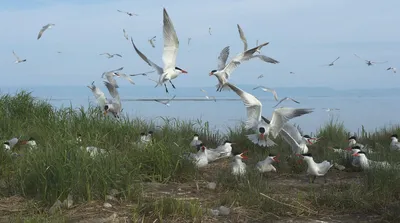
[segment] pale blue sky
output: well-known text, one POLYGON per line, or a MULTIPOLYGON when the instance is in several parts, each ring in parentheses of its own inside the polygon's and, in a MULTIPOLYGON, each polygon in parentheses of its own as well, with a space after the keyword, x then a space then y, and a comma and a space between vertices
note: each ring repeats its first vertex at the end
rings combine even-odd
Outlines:
MULTIPOLYGON (((385 69, 390 66, 400 67, 400 32, 398 28, 400 0, 375 1, 369 0, 338 0, 332 1, 310 0, 224 0, 182 1, 86 0, 51 1, 47 0, 20 0, 16 1, 0 0, 0 19, 2 23, 2 35, 0 35, 0 65, 2 80, 1 86, 56 85, 88 85, 94 80, 100 84, 102 72, 124 66, 124 72, 133 73, 151 70, 149 66, 139 58, 130 43, 123 36, 123 28, 132 36, 139 49, 155 63, 162 65, 162 8, 166 8, 174 24, 180 43, 177 65, 190 73, 179 77, 174 82, 176 86, 214 86, 217 82, 216 78, 207 76, 211 69, 216 69, 218 53, 227 45, 231 46, 231 57, 242 51, 243 45, 239 37, 236 25, 238 22, 244 31, 250 47, 254 46, 257 40, 271 43, 262 49, 262 53, 282 62, 276 65, 264 63, 259 60, 250 61, 243 64, 232 74, 231 82, 237 84, 261 84, 272 87, 315 86, 325 86, 338 89, 345 88, 382 88, 399 86, 400 77, 385 69), (360 60, 353 56, 353 52, 367 59, 381 61, 387 60, 390 62, 369 67, 360 60), (40 40, 35 39, 41 27, 48 23, 55 23, 56 27, 45 32, 40 40), (23 59, 27 59, 27 63, 15 64, 12 49, 23 59), (122 54, 123 58, 116 57, 109 59, 99 54, 105 52, 122 54), (134 12, 140 15, 131 17, 117 12, 117 9, 134 12), (146 40, 157 35, 156 48, 152 48, 146 40), (333 67, 322 67, 338 56, 342 56, 333 67), (190 47, 186 44, 188 37, 192 38, 190 47), (264 79, 256 80, 259 74, 264 74, 264 79), (208 33, 208 27, 212 28, 212 37, 208 33), (288 74, 291 70, 296 74, 288 74)), ((137 85, 155 85, 145 77, 133 78, 137 85)), ((128 85, 126 81, 118 80, 121 86, 128 85)), ((156 78, 154 72, 151 77, 156 78)))

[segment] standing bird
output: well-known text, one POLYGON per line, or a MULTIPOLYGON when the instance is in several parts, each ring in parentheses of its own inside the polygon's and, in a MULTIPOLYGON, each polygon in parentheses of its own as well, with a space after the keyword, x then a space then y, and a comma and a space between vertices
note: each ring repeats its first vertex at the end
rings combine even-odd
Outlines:
POLYGON ((274 108, 278 106, 278 105, 284 101, 289 100, 290 100, 298 104, 301 103, 289 97, 285 97, 279 101, 275 106, 272 107, 274 108))
POLYGON ((244 52, 238 54, 226 65, 225 66, 226 61, 222 60, 229 56, 229 48, 225 47, 222 51, 220 55, 219 60, 218 70, 212 70, 209 75, 211 76, 214 75, 216 76, 219 82, 217 86, 217 91, 220 91, 230 89, 225 86, 228 81, 229 78, 232 73, 240 64, 253 58, 252 56, 256 51, 269 44, 268 42, 260 45, 244 52))
POLYGON ((114 54, 106 53, 102 53, 98 55, 107 55, 108 60, 109 59, 115 57, 113 56, 117 56, 122 58, 123 57, 119 54, 114 54))
POLYGON ((115 86, 108 82, 104 81, 104 83, 113 99, 109 99, 106 103, 104 107, 104 115, 107 115, 108 112, 112 113, 115 118, 119 118, 119 117, 121 110, 122 107, 120 97, 117 89, 115 86))
POLYGON ((276 138, 286 122, 293 118, 297 117, 313 112, 313 110, 311 109, 280 108, 274 110, 271 121, 264 118, 262 120, 262 105, 260 101, 254 96, 244 91, 239 88, 228 82, 227 84, 242 100, 246 108, 247 112, 247 119, 245 123, 245 129, 252 129, 258 132, 255 134, 247 135, 247 138, 255 144, 268 147, 276 144, 267 136, 271 133, 274 138, 276 138))
POLYGON ((379 64, 388 62, 389 61, 385 61, 381 62, 368 60, 362 58, 356 54, 354 53, 355 56, 360 59, 365 61, 365 63, 369 66, 373 65, 374 64, 379 64))
POLYGON ((234 153, 234 160, 231 164, 231 173, 236 176, 242 176, 246 174, 246 164, 242 162, 242 159, 248 159, 248 157, 243 154, 247 152, 248 151, 244 151, 244 152, 237 154, 239 153, 234 153))
POLYGON ((307 162, 308 166, 307 170, 307 174, 310 175, 310 183, 314 183, 315 180, 317 176, 323 176, 326 184, 327 180, 326 179, 326 175, 329 170, 329 169, 334 165, 329 162, 325 160, 323 162, 319 163, 317 163, 314 161, 311 153, 308 153, 299 155, 300 156, 307 162))
POLYGON ((392 70, 394 74, 395 72, 396 74, 397 69, 394 67, 390 67, 385 70, 392 70))
POLYGON ((123 31, 123 32, 125 39, 129 41, 129 37, 124 28, 123 31))
POLYGON ((131 40, 132 44, 135 50, 138 54, 147 64, 155 69, 160 76, 157 84, 155 87, 162 85, 164 85, 166 91, 168 94, 168 89, 165 82, 169 81, 173 88, 175 88, 171 80, 177 78, 181 73, 186 73, 188 72, 176 66, 176 59, 178 51, 179 45, 179 41, 175 30, 171 20, 165 8, 163 10, 163 27, 164 47, 162 59, 164 64, 164 68, 160 67, 151 61, 142 53, 138 50, 134 43, 132 37, 131 40))
POLYGON ((120 74, 115 71, 119 71, 123 70, 123 67, 121 67, 119 68, 114 70, 103 72, 103 73, 101 77, 104 78, 104 76, 105 76, 109 83, 113 85, 115 88, 119 88, 119 86, 117 84, 116 79, 115 81, 114 76, 120 76, 118 75, 120 74))
POLYGON ((154 101, 158 102, 165 105, 169 107, 171 105, 169 104, 176 96, 175 94, 172 98, 166 101, 158 100, 159 99, 154 99, 154 101))
POLYGON ((397 134, 393 134, 391 137, 390 150, 395 151, 400 151, 400 142, 398 142, 398 136, 397 134))
POLYGON ((256 165, 257 170, 261 173, 269 172, 274 171, 272 172, 276 172, 276 168, 271 164, 275 162, 281 162, 278 160, 278 156, 276 156, 270 153, 265 160, 259 161, 256 165))
POLYGON ((94 80, 91 85, 92 86, 87 86, 92 92, 96 99, 99 106, 103 109, 107 102, 107 100, 104 93, 99 89, 101 88, 99 88, 94 85, 94 80))
POLYGON ((154 36, 148 40, 152 47, 155 48, 155 44, 154 43, 156 40, 156 36, 154 36))
POLYGON ((194 136, 190 144, 191 147, 197 148, 197 150, 201 149, 199 147, 199 145, 203 143, 201 142, 203 141, 199 140, 199 136, 196 132, 196 134, 194 134, 194 136))
POLYGON ((333 66, 334 64, 340 57, 337 57, 335 60, 330 63, 324 66, 333 66))
POLYGON ((40 39, 44 32, 45 31, 48 29, 50 29, 54 26, 56 25, 54 24, 49 23, 49 24, 46 25, 42 27, 42 28, 39 32, 37 39, 38 40, 40 39))
POLYGON ((134 16, 132 15, 138 16, 138 14, 133 13, 119 10, 116 11, 123 13, 124 13, 130 16, 134 16))
POLYGON ((13 54, 16 58, 15 64, 16 63, 20 63, 25 62, 28 60, 24 59, 21 60, 13 50, 13 54))

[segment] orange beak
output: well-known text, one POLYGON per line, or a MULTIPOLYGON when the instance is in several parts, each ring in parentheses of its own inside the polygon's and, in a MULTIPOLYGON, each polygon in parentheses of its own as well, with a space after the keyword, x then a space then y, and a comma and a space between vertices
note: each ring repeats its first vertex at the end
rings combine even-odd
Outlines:
POLYGON ((356 157, 360 155, 358 153, 354 153, 353 155, 352 153, 352 156, 356 156, 356 157))
POLYGON ((276 157, 273 157, 273 160, 278 163, 281 161, 279 159, 278 161, 278 156, 274 156, 276 157))
POLYGON ((242 159, 246 159, 247 161, 248 157, 246 156, 242 154, 244 154, 248 152, 248 150, 246 150, 240 154, 240 156, 242 159))
POLYGON ((22 141, 21 144, 23 145, 27 144, 28 141, 22 141))
POLYGON ((181 70, 183 74, 184 73, 189 73, 187 71, 183 70, 181 70))
POLYGON ((265 133, 261 133, 259 136, 260 141, 261 140, 264 140, 265 139, 264 134, 265 133))

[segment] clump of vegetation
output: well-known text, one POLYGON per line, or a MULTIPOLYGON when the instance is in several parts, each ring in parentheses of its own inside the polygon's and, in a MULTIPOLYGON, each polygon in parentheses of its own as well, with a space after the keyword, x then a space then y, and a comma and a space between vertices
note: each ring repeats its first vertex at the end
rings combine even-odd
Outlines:
MULTIPOLYGON (((268 220, 296 217, 321 218, 334 212, 340 221, 340 215, 359 213, 378 216, 378 220, 397 221, 399 217, 400 179, 398 170, 340 171, 333 169, 328 173, 328 184, 317 179, 315 184, 309 184, 305 174, 306 164, 299 164, 297 158, 291 155, 290 146, 280 138, 274 139, 278 146, 266 149, 253 144, 244 136, 249 133, 242 125, 229 129, 227 134, 211 131, 208 122, 160 118, 164 123, 159 126, 152 122, 126 117, 119 119, 105 117, 97 107, 75 109, 71 107, 56 109, 46 102, 34 99, 28 92, 20 92, 15 95, 1 95, 0 100, 0 133, 4 140, 19 137, 22 141, 34 137, 39 147, 32 150, 19 143, 10 151, 0 151, 0 211, 6 211, 8 220, 35 222, 45 220, 64 223, 73 217, 64 214, 48 216, 47 211, 57 199, 62 201, 72 194, 76 205, 99 205, 99 215, 104 214, 98 202, 104 202, 112 189, 118 191, 119 202, 115 203, 127 218, 135 221, 141 219, 181 222, 218 222, 223 216, 214 217, 209 210, 223 205, 232 209, 231 214, 225 217, 235 221, 247 220, 264 222, 268 220), (249 150, 247 163, 248 169, 246 176, 239 178, 230 175, 229 159, 213 162, 206 168, 197 170, 191 162, 183 158, 183 154, 196 151, 188 145, 194 133, 198 133, 201 140, 213 149, 226 139, 235 142, 234 149, 240 151, 249 150), (254 165, 266 157, 269 152, 280 154, 281 163, 275 163, 278 173, 259 174, 254 165), (35 203, 34 208, 24 208, 19 211, 2 210, 2 202, 16 195, 30 204, 35 203), (154 142, 144 147, 137 143, 140 133, 154 130, 154 142), (86 152, 86 146, 93 146, 106 150, 104 154, 93 157, 86 152), (207 182, 215 182, 218 186, 213 190, 207 189, 207 182), (83 135, 81 144, 76 141, 77 133, 83 135)), ((316 131, 320 141, 308 148, 317 162, 326 160, 345 165, 349 161, 327 147, 347 148, 349 134, 343 123, 333 119, 316 131)), ((400 162, 400 153, 388 151, 389 138, 392 133, 400 134, 400 127, 379 129, 371 133, 363 131, 358 134, 358 142, 369 145, 375 152, 367 157, 373 160, 385 160, 393 164, 400 162)))

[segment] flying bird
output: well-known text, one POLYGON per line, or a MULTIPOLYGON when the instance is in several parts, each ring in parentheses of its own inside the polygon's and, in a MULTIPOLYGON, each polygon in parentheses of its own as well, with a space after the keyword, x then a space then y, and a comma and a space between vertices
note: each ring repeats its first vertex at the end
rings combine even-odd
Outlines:
POLYGON ((148 40, 152 47, 155 48, 155 44, 154 43, 156 40, 156 36, 152 37, 152 38, 148 40))
POLYGON ((133 80, 127 75, 123 73, 117 72, 116 71, 116 76, 119 77, 121 77, 127 80, 132 84, 135 84, 133 80))
POLYGON ((213 99, 216 103, 216 98, 213 96, 208 96, 207 90, 206 92, 204 89, 200 89, 202 92, 206 94, 205 97, 205 98, 210 100, 213 99))
POLYGON ((398 70, 394 67, 390 67, 385 70, 392 70, 394 74, 395 73, 397 72, 395 71, 398 70))
POLYGON ((278 105, 284 101, 289 100, 290 100, 298 104, 301 103, 289 97, 286 97, 282 99, 274 106, 272 107, 274 108, 278 106, 278 105))
POLYGON ((123 31, 123 32, 125 39, 129 41, 129 37, 126 32, 124 28, 123 31))
POLYGON ((334 64, 340 57, 337 57, 336 59, 329 64, 325 65, 328 66, 333 66, 334 64))
POLYGON ((162 59, 164 64, 164 68, 162 68, 151 61, 142 53, 138 49, 135 45, 131 36, 131 42, 134 48, 137 53, 147 64, 155 69, 159 75, 159 80, 155 87, 162 85, 164 85, 166 91, 168 94, 168 89, 166 85, 167 80, 171 84, 174 89, 175 87, 171 80, 177 78, 181 73, 186 73, 188 72, 176 66, 176 59, 178 51, 179 45, 179 41, 175 30, 171 20, 165 8, 163 10, 163 30, 164 46, 162 59))
POLYGON ((132 15, 138 16, 138 14, 133 13, 119 10, 116 11, 123 13, 124 13, 130 16, 134 16, 132 15))
POLYGON ((191 38, 189 36, 188 41, 188 46, 190 44, 191 38))
POLYGON ((279 101, 278 95, 277 94, 275 90, 273 89, 262 86, 259 86, 252 89, 255 90, 259 88, 265 92, 271 92, 273 95, 275 100, 278 101, 279 101))
POLYGON ((166 101, 158 100, 159 99, 154 99, 154 101, 158 102, 165 105, 169 107, 171 105, 169 104, 176 96, 175 94, 172 98, 166 101))
POLYGON ((94 80, 91 85, 92 86, 87 86, 92 92, 96 99, 99 106, 103 109, 107 102, 107 100, 104 93, 102 92, 100 88, 99 88, 94 85, 94 80))
POLYGON ((265 76, 262 74, 258 76, 257 79, 263 78, 265 76))
POLYGON ((98 55, 107 55, 107 59, 108 57, 109 59, 114 57, 115 56, 121 57, 121 58, 123 57, 119 54, 113 54, 107 53, 103 53, 98 55))
POLYGON ((148 73, 152 73, 156 71, 147 71, 149 72, 145 72, 136 74, 130 74, 130 76, 147 76, 148 73))
POLYGON ((211 33, 211 27, 209 27, 209 31, 208 29, 209 35, 213 35, 211 33))
POLYGON ((226 65, 225 64, 227 59, 229 55, 229 46, 225 47, 221 52, 219 57, 218 70, 212 70, 209 75, 210 76, 215 75, 220 83, 217 86, 217 91, 220 91, 230 89, 225 86, 225 85, 228 81, 229 78, 232 73, 240 64, 253 58, 254 58, 253 55, 256 51, 269 44, 268 42, 238 54, 226 65))
POLYGON ((245 129, 251 129, 257 132, 256 134, 247 135, 247 138, 255 144, 269 147, 277 144, 267 137, 270 133, 275 139, 279 133, 282 129, 285 123, 286 123, 291 119, 313 112, 313 109, 307 109, 285 108, 278 108, 274 110, 271 121, 265 118, 262 118, 262 103, 254 96, 246 92, 232 84, 228 82, 227 85, 229 87, 241 98, 246 108, 247 112, 247 119, 245 123, 245 129))
POLYGON ((389 62, 387 61, 382 61, 382 62, 367 60, 362 58, 356 54, 354 53, 355 56, 360 59, 365 61, 365 63, 369 66, 373 65, 374 64, 379 64, 389 62))
POLYGON ((50 29, 54 26, 56 25, 54 24, 48 23, 50 24, 48 24, 44 26, 43 26, 39 32, 37 39, 38 40, 40 39, 44 32, 45 31, 48 29, 50 29))
POLYGON ((294 72, 290 72, 290 74, 296 74, 294 72))
POLYGON ((105 77, 111 85, 112 84, 115 88, 119 88, 119 86, 117 84, 116 79, 115 81, 114 76, 118 76, 119 74, 115 71, 119 71, 123 70, 123 67, 121 67, 119 68, 114 70, 103 72, 102 76, 101 76, 103 79, 105 75, 105 77))
POLYGON ((15 64, 16 63, 20 63, 25 62, 28 60, 24 59, 21 60, 13 50, 13 54, 16 58, 15 64))
POLYGON ((116 87, 110 83, 106 81, 104 81, 104 83, 108 90, 110 94, 113 98, 108 100, 107 101, 104 107, 104 115, 107 115, 108 112, 112 113, 115 118, 119 118, 119 115, 122 107, 120 98, 119 93, 116 87))

